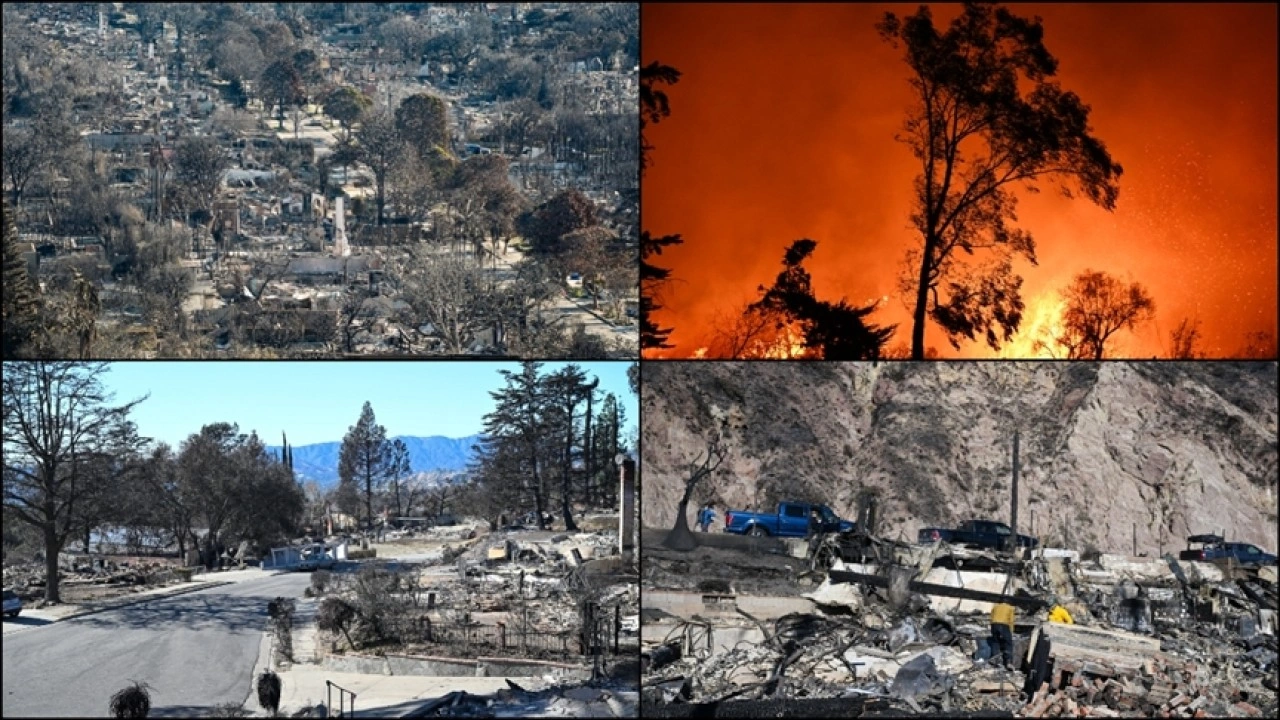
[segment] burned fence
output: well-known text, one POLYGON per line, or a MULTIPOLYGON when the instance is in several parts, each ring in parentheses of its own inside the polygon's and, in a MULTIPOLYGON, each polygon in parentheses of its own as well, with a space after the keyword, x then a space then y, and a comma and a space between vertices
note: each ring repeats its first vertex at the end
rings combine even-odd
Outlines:
POLYGON ((407 615, 392 619, 384 625, 387 635, 404 644, 435 646, 441 649, 442 654, 470 656, 492 653, 538 658, 568 658, 577 656, 616 655, 621 652, 621 608, 615 606, 595 610, 590 622, 578 631, 549 632, 530 627, 522 628, 517 624, 449 623, 434 621, 426 615, 407 615))

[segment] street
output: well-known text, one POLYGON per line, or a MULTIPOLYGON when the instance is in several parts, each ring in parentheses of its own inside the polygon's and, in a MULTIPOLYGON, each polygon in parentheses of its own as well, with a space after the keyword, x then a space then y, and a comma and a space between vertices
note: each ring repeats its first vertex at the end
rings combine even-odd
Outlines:
POLYGON ((107 717, 110 696, 133 680, 144 682, 151 688, 152 709, 149 717, 177 717, 204 714, 218 704, 243 702, 250 694, 252 673, 267 620, 267 603, 276 596, 299 597, 309 582, 308 572, 265 577, 169 598, 164 598, 7 634, 3 643, 3 716, 107 717))

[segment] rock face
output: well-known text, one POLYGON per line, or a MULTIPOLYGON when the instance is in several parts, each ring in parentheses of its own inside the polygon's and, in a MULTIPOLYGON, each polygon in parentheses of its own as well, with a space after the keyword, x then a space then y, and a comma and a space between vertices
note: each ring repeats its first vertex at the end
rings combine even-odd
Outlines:
POLYGON ((1020 435, 1019 532, 1038 535, 1044 543, 1131 553, 1135 524, 1138 553, 1177 552, 1190 534, 1225 531, 1229 539, 1251 542, 1275 553, 1277 528, 1277 364, 1273 362, 1082 362, 790 363, 646 362, 642 392, 642 506, 645 525, 670 528, 688 467, 717 435, 730 449, 724 464, 694 492, 690 512, 708 498, 721 508, 769 509, 779 500, 827 501, 844 517, 855 516, 854 500, 863 488, 879 493, 881 535, 914 541, 919 527, 952 525, 970 517, 1009 521, 1013 433, 1020 435))

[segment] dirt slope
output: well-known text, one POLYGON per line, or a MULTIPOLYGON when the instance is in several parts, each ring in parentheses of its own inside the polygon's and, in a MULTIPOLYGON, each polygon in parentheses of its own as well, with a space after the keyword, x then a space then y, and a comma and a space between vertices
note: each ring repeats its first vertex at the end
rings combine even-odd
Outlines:
POLYGON ((1182 548, 1187 534, 1226 529, 1229 536, 1276 551, 1277 491, 1277 363, 1117 363, 762 363, 652 362, 643 364, 642 509, 646 526, 671 526, 685 468, 718 432, 731 448, 728 460, 693 500, 713 498, 723 506, 764 509, 780 499, 822 499, 849 517, 858 491, 868 487, 881 493, 882 533, 914 539, 917 528, 937 524, 949 526, 970 516, 1008 520, 1012 435, 1018 428, 1021 448, 1020 530, 1027 531, 1034 511, 1035 533, 1045 541, 1128 552, 1135 523, 1139 553, 1182 548))

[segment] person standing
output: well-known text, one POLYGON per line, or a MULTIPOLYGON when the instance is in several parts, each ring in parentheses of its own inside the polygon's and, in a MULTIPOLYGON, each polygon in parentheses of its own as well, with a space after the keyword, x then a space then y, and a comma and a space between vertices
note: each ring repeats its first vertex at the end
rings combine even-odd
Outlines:
POLYGON ((1001 602, 994 605, 991 614, 991 632, 994 649, 999 652, 1003 666, 1007 669, 1012 669, 1013 643, 1012 631, 1014 626, 1015 608, 1006 602, 1001 602))
POLYGON ((712 503, 708 502, 701 507, 699 512, 698 521, 699 530, 704 533, 709 532, 709 528, 713 521, 715 513, 712 503))

